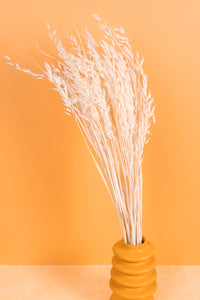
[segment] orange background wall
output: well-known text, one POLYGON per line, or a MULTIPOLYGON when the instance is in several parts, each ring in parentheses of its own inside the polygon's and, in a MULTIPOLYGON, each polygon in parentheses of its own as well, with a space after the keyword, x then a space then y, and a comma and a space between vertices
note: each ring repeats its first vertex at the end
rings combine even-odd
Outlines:
MULTIPOLYGON (((73 32, 73 23, 79 27, 90 22, 90 13, 95 12, 112 24, 126 29, 131 42, 145 59, 144 68, 149 77, 149 86, 155 99, 157 124, 151 127, 152 137, 145 149, 143 169, 144 185, 143 233, 156 244, 157 262, 161 264, 200 264, 200 194, 199 190, 200 166, 200 36, 199 1, 117 1, 93 1, 85 0, 61 1, 42 1, 8 0, 1 3, 0 18, 0 57, 6 54, 23 65, 36 70, 33 55, 39 63, 43 58, 34 44, 37 40, 42 49, 54 54, 54 48, 49 40, 45 25, 46 21, 57 26, 60 37, 63 32, 73 32)), ((120 228, 114 207, 73 119, 66 116, 58 94, 52 90, 48 82, 36 80, 9 67, 2 58, 0 64, 0 183, 0 264, 110 264, 113 243, 121 238, 120 228)))

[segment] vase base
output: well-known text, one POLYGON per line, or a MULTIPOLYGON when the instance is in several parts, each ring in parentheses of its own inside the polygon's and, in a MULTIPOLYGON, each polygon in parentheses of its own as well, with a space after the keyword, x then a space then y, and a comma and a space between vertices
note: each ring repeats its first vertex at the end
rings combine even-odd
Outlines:
MULTIPOLYGON (((125 300, 125 299, 116 295, 112 294, 109 300, 125 300)), ((142 299, 142 300, 151 300, 155 300, 154 296, 149 296, 151 297, 143 298, 142 299)), ((138 300, 141 300, 141 299, 140 297, 138 300)))

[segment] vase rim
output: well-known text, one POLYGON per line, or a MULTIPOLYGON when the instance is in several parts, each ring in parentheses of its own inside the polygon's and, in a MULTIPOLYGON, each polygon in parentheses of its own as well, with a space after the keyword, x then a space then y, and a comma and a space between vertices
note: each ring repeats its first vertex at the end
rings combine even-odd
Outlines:
POLYGON ((147 240, 145 236, 142 236, 142 243, 137 245, 130 244, 126 243, 122 238, 122 242, 124 245, 125 246, 129 248, 141 247, 145 246, 145 245, 147 242, 147 240))

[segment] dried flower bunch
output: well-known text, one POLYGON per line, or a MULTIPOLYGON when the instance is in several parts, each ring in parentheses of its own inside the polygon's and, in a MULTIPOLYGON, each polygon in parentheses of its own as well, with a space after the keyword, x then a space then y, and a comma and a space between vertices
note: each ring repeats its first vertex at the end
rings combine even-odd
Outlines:
POLYGON ((22 68, 16 63, 12 63, 10 58, 6 56, 10 65, 39 79, 47 79, 54 84, 55 88, 60 94, 64 102, 67 114, 73 116, 81 130, 93 158, 109 191, 118 214, 124 242, 134 245, 142 243, 142 166, 143 150, 152 117, 154 121, 154 107, 152 108, 153 99, 147 89, 147 77, 142 69, 143 60, 140 60, 137 52, 133 53, 124 29, 109 26, 101 19, 97 15, 93 15, 97 21, 103 36, 101 41, 97 43, 88 31, 84 30, 81 36, 77 32, 77 37, 66 35, 71 45, 69 53, 56 35, 56 31, 48 27, 51 39, 55 42, 58 53, 58 58, 49 57, 53 60, 51 64, 44 62, 44 69, 40 75, 22 68))

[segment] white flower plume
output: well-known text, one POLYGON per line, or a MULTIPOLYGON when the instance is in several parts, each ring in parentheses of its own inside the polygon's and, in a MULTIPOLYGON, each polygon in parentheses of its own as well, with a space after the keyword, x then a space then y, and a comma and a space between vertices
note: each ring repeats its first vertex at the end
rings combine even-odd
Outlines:
POLYGON ((99 29, 103 31, 103 38, 98 44, 88 31, 84 30, 81 36, 77 32, 77 37, 65 34, 72 48, 68 52, 56 35, 56 30, 52 30, 48 24, 50 37, 55 43, 58 53, 58 60, 48 55, 52 63, 44 62, 44 70, 42 74, 36 74, 27 69, 21 68, 16 62, 12 63, 9 57, 4 56, 12 66, 39 79, 47 79, 52 82, 64 102, 67 114, 73 116, 82 132, 91 154, 106 185, 111 196, 119 217, 123 238, 126 243, 136 245, 142 243, 142 159, 144 146, 149 129, 151 117, 154 121, 154 107, 152 108, 153 99, 147 89, 147 77, 144 73, 141 61, 137 52, 133 53, 124 29, 108 26, 98 15, 93 15, 97 21, 99 29))

